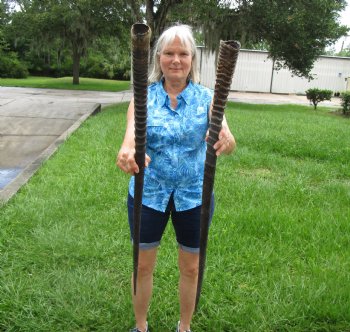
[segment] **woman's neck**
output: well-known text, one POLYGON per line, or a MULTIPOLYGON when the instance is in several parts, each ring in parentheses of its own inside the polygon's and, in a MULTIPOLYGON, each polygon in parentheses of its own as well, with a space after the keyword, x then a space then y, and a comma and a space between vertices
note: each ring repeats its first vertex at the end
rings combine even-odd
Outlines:
POLYGON ((179 94, 186 88, 187 84, 187 82, 183 82, 177 81, 171 82, 167 80, 165 80, 163 84, 164 89, 169 95, 173 95, 177 96, 179 94))

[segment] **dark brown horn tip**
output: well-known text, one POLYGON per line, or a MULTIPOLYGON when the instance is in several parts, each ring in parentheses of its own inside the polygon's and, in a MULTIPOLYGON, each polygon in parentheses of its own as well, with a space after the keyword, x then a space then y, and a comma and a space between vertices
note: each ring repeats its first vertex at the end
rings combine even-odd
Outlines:
POLYGON ((236 50, 239 50, 241 46, 240 42, 238 41, 232 40, 229 40, 225 41, 221 41, 220 43, 231 47, 236 50))
POLYGON ((148 25, 141 23, 137 23, 133 24, 131 31, 133 35, 142 35, 146 34, 150 31, 150 27, 148 25))

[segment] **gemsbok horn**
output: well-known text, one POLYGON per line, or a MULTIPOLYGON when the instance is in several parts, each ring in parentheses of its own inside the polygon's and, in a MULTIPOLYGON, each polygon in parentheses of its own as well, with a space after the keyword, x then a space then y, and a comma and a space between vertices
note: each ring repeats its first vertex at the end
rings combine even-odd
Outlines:
POLYGON ((137 276, 139 253, 142 199, 144 180, 145 157, 146 147, 146 134, 147 112, 147 94, 148 68, 150 45, 151 29, 145 24, 137 23, 132 26, 131 32, 132 48, 132 69, 133 81, 135 125, 135 160, 139 168, 139 173, 135 174, 134 201, 133 236, 133 283, 134 295, 136 295, 137 276))
POLYGON ((228 95, 240 48, 240 43, 236 41, 221 41, 220 45, 215 85, 212 111, 209 129, 209 134, 207 142, 207 148, 205 164, 204 177, 202 195, 202 203, 200 223, 200 243, 199 266, 196 300, 196 309, 197 309, 202 287, 206 258, 210 213, 210 209, 215 175, 217 155, 213 145, 217 142, 222 125, 223 117, 228 95))

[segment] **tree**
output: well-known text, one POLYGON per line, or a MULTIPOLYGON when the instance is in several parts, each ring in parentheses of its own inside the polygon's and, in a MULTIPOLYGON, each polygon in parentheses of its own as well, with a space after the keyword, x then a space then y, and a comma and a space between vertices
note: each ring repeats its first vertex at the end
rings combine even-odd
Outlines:
POLYGON ((338 53, 337 54, 338 56, 349 57, 350 57, 350 44, 348 44, 347 47, 342 48, 342 50, 338 53))
POLYGON ((22 58, 28 54, 28 50, 33 54, 39 54, 50 67, 53 60, 59 64, 68 47, 72 56, 74 84, 79 82, 80 59, 87 53, 88 48, 94 45, 94 41, 105 36, 115 36, 127 50, 129 45, 131 23, 138 21, 147 21, 153 31, 151 45, 155 40, 168 24, 182 22, 192 25, 198 38, 204 41, 206 47, 213 50, 218 47, 220 39, 235 39, 241 41, 242 47, 248 48, 260 45, 268 50, 277 67, 286 66, 296 75, 310 78, 310 72, 317 57, 323 53, 325 48, 347 32, 347 28, 338 23, 339 12, 345 8, 346 0, 311 0, 307 1, 293 0, 196 0, 189 1, 175 0, 53 0, 0 0, 4 4, 16 2, 21 10, 11 15, 11 26, 6 28, 6 39, 11 38, 11 44, 22 58))
POLYGON ((161 33, 164 29, 167 22, 168 14, 171 8, 178 4, 183 3, 183 0, 164 0, 162 1, 146 0, 146 16, 147 22, 153 32, 151 38, 151 46, 152 48, 156 39, 161 33))
MULTIPOLYGON (((341 36, 346 34, 347 28, 339 24, 338 20, 340 11, 344 9, 346 4, 346 0, 311 0, 307 1, 285 0, 238 0, 234 1, 224 0, 194 0, 190 2, 161 0, 157 2, 156 7, 157 11, 154 15, 162 17, 162 20, 153 20, 147 14, 147 21, 156 33, 171 21, 178 21, 187 22, 203 33, 206 46, 212 50, 216 49, 220 39, 235 39, 240 40, 243 48, 258 43, 266 45, 277 67, 287 66, 295 75, 311 78, 310 73, 314 62, 323 52, 326 47, 334 42, 341 36), (167 21, 163 23, 166 16, 167 21)), ((154 1, 146 1, 146 5, 150 4, 154 1)))
MULTIPOLYGON (((9 50, 9 46, 7 41, 5 37, 5 31, 7 27, 9 20, 9 7, 7 1, 0 0, 0 64, 2 64, 5 53, 9 50)), ((0 68, 0 72, 4 71, 2 70, 4 69, 0 68)))
POLYGON ((16 52, 11 51, 7 38, 6 38, 10 20, 10 2, 2 0, 0 2, 0 77, 6 78, 7 77, 19 78, 23 78, 27 76, 28 72, 25 64, 20 61, 16 52))
POLYGON ((331 100, 332 94, 333 94, 332 90, 321 89, 315 88, 311 88, 306 91, 306 96, 309 101, 314 105, 314 109, 316 110, 318 103, 323 101, 326 100, 331 100))
POLYGON ((114 35, 121 39, 125 38, 126 34, 126 29, 130 27, 130 10, 124 1, 106 0, 27 0, 21 0, 17 2, 21 10, 13 15, 14 24, 17 24, 17 31, 21 31, 27 34, 38 49, 47 48, 57 44, 57 40, 62 41, 58 44, 70 47, 73 63, 73 84, 79 84, 80 63, 81 57, 85 55, 88 48, 98 37, 109 35, 114 35), (23 22, 30 23, 28 28, 23 27, 23 22))
POLYGON ((6 43, 4 37, 4 31, 9 21, 9 15, 8 11, 9 11, 8 5, 6 1, 0 0, 0 50, 3 50, 5 47, 6 43))
POLYGON ((313 67, 314 62, 319 56, 323 54, 325 48, 333 43, 341 36, 346 33, 347 28, 338 24, 339 12, 345 8, 346 1, 322 0, 296 1, 291 0, 277 1, 255 0, 250 10, 251 20, 251 28, 257 37, 265 40, 269 45, 270 56, 277 61, 278 66, 286 66, 296 75, 311 78, 310 73, 313 67))
POLYGON ((169 15, 171 11, 175 5, 185 2, 182 0, 130 0, 134 20, 137 22, 142 22, 145 18, 149 27, 150 27, 152 32, 150 44, 152 48, 156 40, 164 29, 167 23, 169 23, 169 15), (141 8, 146 9, 142 12, 141 8))

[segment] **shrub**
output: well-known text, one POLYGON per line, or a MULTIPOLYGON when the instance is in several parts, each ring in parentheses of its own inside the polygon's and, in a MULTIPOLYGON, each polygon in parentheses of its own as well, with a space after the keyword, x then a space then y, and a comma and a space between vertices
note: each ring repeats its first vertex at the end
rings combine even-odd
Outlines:
POLYGON ((80 70, 81 76, 96 78, 111 79, 112 79, 114 75, 113 64, 112 64, 101 54, 99 54, 95 53, 90 55, 82 60, 80 70))
POLYGON ((28 71, 26 65, 20 61, 17 57, 16 53, 12 52, 7 53, 3 52, 0 52, 0 77, 3 78, 26 78, 28 75, 28 71))
POLYGON ((313 103, 315 109, 317 108, 317 104, 322 101, 327 100, 331 100, 332 95, 332 91, 330 90, 324 90, 316 88, 311 88, 313 89, 308 89, 306 92, 306 96, 308 100, 313 103))
POLYGON ((130 62, 123 61, 123 59, 110 59, 106 57, 102 54, 97 52, 93 53, 91 52, 88 57, 82 59, 81 63, 80 72, 82 77, 102 78, 109 79, 126 79, 126 80, 130 79, 130 62))
POLYGON ((341 97, 342 103, 341 103, 344 116, 345 115, 350 115, 350 91, 346 91, 341 93, 341 97))

